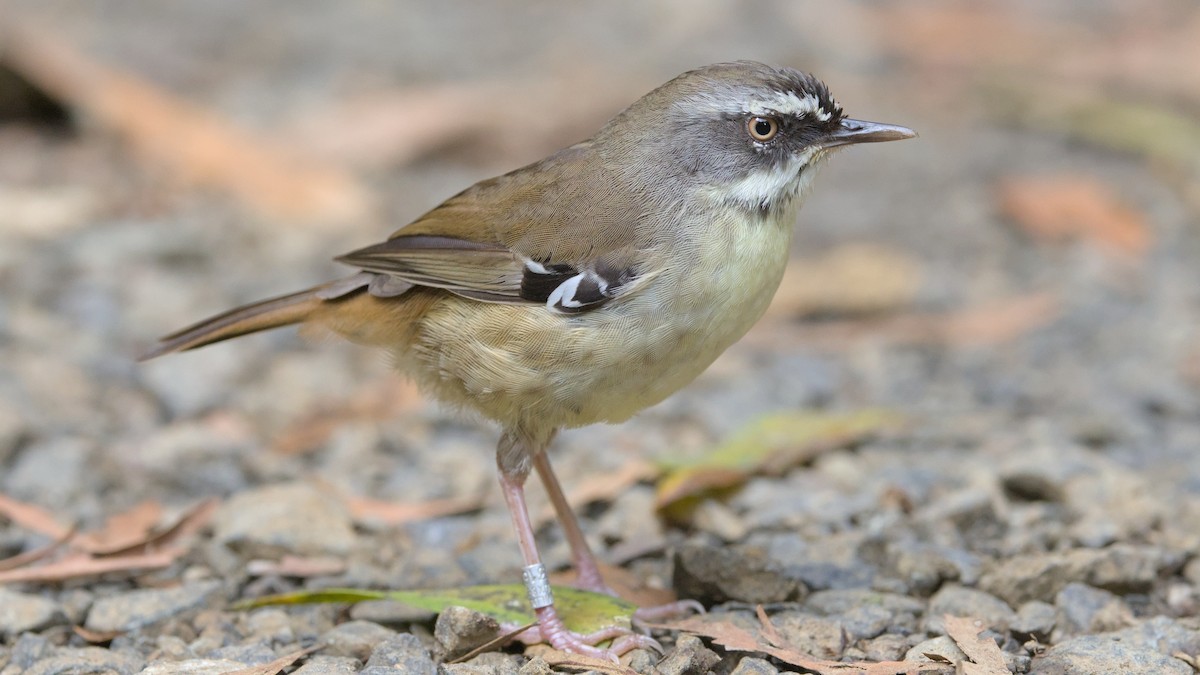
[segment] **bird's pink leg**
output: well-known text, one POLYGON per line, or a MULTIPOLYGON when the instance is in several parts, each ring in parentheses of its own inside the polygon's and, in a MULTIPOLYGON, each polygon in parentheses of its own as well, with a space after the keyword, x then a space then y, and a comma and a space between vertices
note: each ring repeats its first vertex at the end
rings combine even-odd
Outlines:
POLYGON ((570 548, 573 564, 577 574, 575 586, 582 589, 612 595, 616 595, 604 582, 596 559, 570 506, 545 452, 540 452, 533 457, 533 464, 552 503, 570 548))
MULTIPOLYGON (((616 596, 615 592, 604 582, 596 558, 588 544, 580 526, 545 453, 541 452, 533 456, 533 463, 553 505, 570 548, 577 575, 574 585, 581 589, 616 596)), ((639 608, 634 616, 634 620, 652 622, 671 616, 704 612, 704 607, 694 600, 685 600, 652 607, 639 608)))
POLYGON ((551 589, 536 546, 535 536, 525 500, 523 485, 529 473, 528 459, 531 453, 528 440, 516 434, 506 432, 500 443, 497 454, 501 486, 513 523, 524 564, 524 579, 530 601, 538 620, 536 635, 532 628, 523 639, 539 638, 556 649, 616 661, 620 654, 637 647, 655 643, 650 638, 632 634, 631 630, 618 627, 590 635, 581 635, 568 630, 555 610, 551 589), (596 643, 617 637, 611 648, 605 649, 595 647, 596 643))

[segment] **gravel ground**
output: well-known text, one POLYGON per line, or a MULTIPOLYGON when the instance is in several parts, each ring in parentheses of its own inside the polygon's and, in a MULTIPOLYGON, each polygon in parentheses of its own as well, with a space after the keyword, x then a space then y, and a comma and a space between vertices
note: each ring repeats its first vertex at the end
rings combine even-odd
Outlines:
MULTIPOLYGON (((562 434, 553 456, 567 489, 641 459, 696 455, 770 411, 888 409, 907 419, 901 430, 822 453, 806 464, 703 504, 686 523, 653 518, 654 488, 648 481, 596 500, 580 514, 600 556, 710 608, 709 620, 752 626, 760 604, 790 646, 832 661, 963 660, 945 615, 975 617, 1016 673, 1192 673, 1200 655, 1200 215, 1172 168, 1050 126, 1019 123, 979 86, 1005 59, 980 64, 953 24, 930 21, 930 42, 962 51, 903 52, 869 4, 669 2, 583 8, 527 1, 468 7, 438 3, 0 2, 12 15, 52 21, 59 35, 105 63, 140 76, 262 137, 342 98, 440 83, 538 81, 585 72, 594 106, 525 110, 529 126, 548 126, 514 149, 442 142, 436 151, 350 170, 380 202, 362 221, 311 222, 256 215, 220 189, 197 188, 144 159, 101 123, 84 118, 69 128, 0 120, 0 491, 87 530, 148 499, 163 506, 162 523, 208 498, 221 500, 207 526, 162 570, 0 586, 0 673, 225 673, 268 663, 316 643, 324 647, 288 666, 303 674, 401 672, 550 673, 544 658, 513 648, 446 665, 470 641, 478 616, 446 611, 440 618, 389 602, 230 611, 236 599, 297 589, 445 587, 517 581, 521 565, 493 478, 495 430, 423 402, 377 355, 342 344, 310 344, 287 330, 137 365, 132 357, 156 335, 243 301, 307 286, 337 273, 331 256, 373 241, 475 180, 523 163, 586 132, 647 88, 695 64, 743 57, 813 69, 829 82, 851 114, 916 127, 922 138, 836 156, 819 180, 798 226, 795 256, 820 260, 828 252, 865 241, 914 261, 920 274, 912 297, 862 319, 837 307, 801 318, 776 311, 689 388, 620 427, 595 427, 562 434), (997 199, 1003 181, 1037 176, 1087 176, 1109 187, 1144 222, 1149 244, 1135 255, 1086 238, 1049 242, 1015 226, 997 199), (398 525, 372 524, 337 494, 400 502, 482 499, 480 509, 398 525), (1045 317, 1006 333, 1011 298, 1039 298, 1045 317), (902 320, 973 316, 975 329, 903 330, 902 320), (328 571, 283 575, 264 562, 295 555, 328 571)), ((765 654, 728 651, 709 639, 667 632, 666 653, 633 652, 627 665, 642 673, 772 673, 790 666, 765 654)), ((1082 31, 1108 36, 1130 19, 1119 6, 1050 3, 1015 15, 1034 35, 1069 16, 1082 31)), ((47 545, 46 535, 0 517, 0 559, 47 545)), ((1150 2, 1160 25, 1200 25, 1190 3, 1150 2)), ((565 567, 568 550, 551 524, 540 529, 547 562, 565 567)), ((938 3, 913 3, 915 13, 958 15, 938 3)), ((995 24, 998 44, 1012 47, 1010 24, 995 24)), ((1032 92, 1062 81, 1022 81, 1032 92)))

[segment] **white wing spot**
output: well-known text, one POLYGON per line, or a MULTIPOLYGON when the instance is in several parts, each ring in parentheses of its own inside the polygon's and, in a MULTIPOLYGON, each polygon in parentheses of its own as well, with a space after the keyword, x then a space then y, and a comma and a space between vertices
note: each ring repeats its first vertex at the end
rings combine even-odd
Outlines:
POLYGON ((546 275, 550 274, 549 270, 543 265, 531 259, 523 259, 524 265, 530 270, 536 274, 546 275))
POLYGON ((569 308, 575 308, 582 307, 584 304, 575 299, 575 295, 582 280, 584 275, 581 273, 566 280, 551 292, 547 299, 546 306, 553 311, 561 311, 558 307, 569 308))

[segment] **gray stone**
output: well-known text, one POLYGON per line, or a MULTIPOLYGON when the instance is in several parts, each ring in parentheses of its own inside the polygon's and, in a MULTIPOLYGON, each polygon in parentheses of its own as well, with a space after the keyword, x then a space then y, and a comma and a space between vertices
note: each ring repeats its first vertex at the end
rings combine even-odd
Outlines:
POLYGON ((434 636, 439 645, 443 659, 450 660, 467 653, 495 638, 500 634, 500 626, 496 619, 471 609, 451 605, 439 613, 434 630, 434 636))
POLYGON ((553 671, 543 657, 536 655, 520 668, 519 675, 553 675, 553 671))
POLYGON ((350 657, 364 662, 368 660, 376 646, 394 637, 397 633, 390 629, 368 621, 349 621, 336 626, 322 635, 320 642, 326 646, 321 653, 329 655, 350 657))
POLYGON ((6 637, 15 635, 28 631, 37 631, 66 619, 60 606, 54 601, 35 595, 20 593, 0 587, 0 636, 6 637))
POLYGON ((97 599, 89 610, 85 627, 91 630, 103 632, 116 631, 129 631, 144 627, 185 612, 200 609, 217 596, 222 584, 217 581, 202 581, 173 588, 159 589, 140 589, 114 596, 97 599))
POLYGON ((20 451, 12 468, 6 471, 1 480, 5 492, 17 498, 30 500, 42 506, 51 507, 63 505, 73 498, 85 478, 87 461, 94 448, 91 442, 75 437, 60 437, 34 443, 20 451))
POLYGON ((1200 617, 1191 617, 1176 619, 1163 616, 1158 616, 1111 634, 1112 638, 1129 645, 1154 649, 1166 655, 1181 653, 1192 655, 1200 655, 1200 617))
POLYGON ((946 581, 957 581, 961 577, 958 567, 944 556, 936 547, 907 541, 890 543, 887 548, 887 572, 892 576, 904 581, 911 590, 921 595, 927 595, 942 585, 946 581))
POLYGON ((939 661, 955 663, 968 659, 965 654, 950 637, 943 635, 923 641, 909 649, 905 656, 904 661, 939 661), (930 654, 934 656, 939 658, 930 658, 930 654))
POLYGON ((779 671, 769 662, 763 659, 752 657, 744 657, 730 673, 730 675, 776 675, 779 671))
POLYGON ((1040 641, 1044 641, 1048 639, 1057 622, 1057 610, 1053 605, 1040 601, 1031 601, 1023 604, 1019 609, 1016 617, 1010 625, 1010 630, 1015 637, 1023 640, 1031 637, 1040 641))
POLYGON ((785 574, 763 549, 755 547, 730 547, 724 548, 691 545, 682 547, 675 555, 674 587, 680 597, 695 599, 706 606, 731 601, 765 604, 793 599, 803 594, 804 589, 798 581, 785 574))
POLYGON ((86 647, 82 648, 62 648, 55 650, 52 656, 38 661, 25 671, 25 675, 79 675, 95 673, 103 673, 107 675, 133 675, 142 671, 144 662, 140 657, 97 647, 86 647))
POLYGON ((0 465, 7 465, 12 454, 22 440, 30 431, 26 423, 14 409, 6 405, 0 405, 0 465))
POLYGON ((1066 552, 1038 553, 1001 559, 982 574, 980 581, 980 588, 1004 600, 1011 606, 1034 600, 1048 600, 1067 584, 1085 577, 1085 566, 1094 556, 1094 552, 1088 549, 1066 552))
POLYGON ((893 634, 885 634, 866 641, 863 645, 863 653, 866 660, 878 662, 883 661, 903 660, 905 654, 912 644, 905 636, 893 634))
POLYGON ((859 532, 844 532, 822 538, 819 545, 812 545, 795 532, 760 532, 751 533, 747 538, 747 545, 760 546, 766 549, 768 556, 779 563, 787 577, 799 580, 808 590, 843 589, 869 587, 876 576, 878 570, 861 557, 863 547, 863 534, 859 532))
POLYGON ((86 618, 87 612, 90 608, 94 600, 94 595, 90 590, 82 588, 70 588, 57 593, 56 599, 63 611, 68 622, 72 624, 82 625, 86 618))
POLYGON ((279 608, 269 607, 255 610, 246 615, 243 621, 245 632, 249 638, 256 638, 270 645, 286 645, 296 642, 296 637, 291 624, 291 618, 287 612, 279 608))
POLYGON ((978 619, 983 621, 986 627, 1001 633, 1007 633, 1016 616, 1016 612, 1003 601, 983 591, 956 585, 947 585, 940 589, 930 600, 925 622, 926 630, 932 633, 944 633, 944 615, 948 614, 978 619))
POLYGON ((154 641, 154 648, 156 653, 163 659, 183 660, 195 656, 190 650, 186 641, 179 636, 171 635, 159 635, 154 641))
POLYGON ((206 658, 221 660, 228 660, 243 663, 249 666, 258 666, 269 663, 279 657, 267 642, 260 640, 249 642, 241 642, 217 648, 205 654, 206 658))
POLYGON ((659 652, 648 649, 634 649, 625 655, 622 659, 631 669, 639 673, 657 673, 656 666, 662 656, 659 652))
POLYGON ((708 649, 699 638, 693 635, 683 634, 678 639, 675 649, 670 651, 657 666, 660 675, 707 675, 721 659, 716 653, 708 649))
POLYGON ((24 672, 36 662, 48 656, 53 648, 49 641, 43 636, 30 633, 26 633, 19 636, 12 648, 9 660, 9 666, 18 668, 18 672, 24 672))
POLYGON ((1119 597, 1109 592, 1078 583, 1070 583, 1057 594, 1055 603, 1058 609, 1058 617, 1057 628, 1069 635, 1113 631, 1133 624, 1133 614, 1127 604, 1119 597))
POLYGON ((1151 590, 1164 571, 1178 568, 1183 563, 1183 554, 1152 546, 1141 546, 1129 544, 1117 544, 1099 550, 1086 569, 1087 573, 1084 583, 1120 594, 1146 592, 1151 590))
POLYGON ((329 629, 319 640, 326 648, 321 652, 331 656, 346 656, 358 659, 363 662, 367 661, 375 647, 396 636, 396 632, 369 621, 347 621, 329 629))
POLYGON ((440 664, 439 669, 439 675, 521 675, 521 658, 497 652, 486 652, 462 663, 448 664, 440 664))
POLYGON ((194 630, 199 631, 198 635, 189 643, 188 648, 197 655, 203 657, 209 657, 213 652, 235 642, 241 637, 232 622, 226 614, 215 610, 202 610, 192 622, 194 630))
POLYGON ((436 675, 437 667, 430 655, 429 651, 416 636, 409 634, 397 634, 374 648, 362 672, 366 674, 377 673, 393 673, 399 671, 416 675, 436 675))
POLYGON ((1064 552, 1038 553, 1004 559, 991 566, 980 578, 979 587, 1001 598, 1014 607, 1031 600, 1048 600, 1071 582, 1080 582, 1119 593, 1149 591, 1161 572, 1180 564, 1179 556, 1154 547, 1138 547, 1127 545, 1115 545, 1104 549, 1076 549, 1064 552))
POLYGON ((965 550, 903 540, 886 545, 886 573, 902 580, 914 591, 923 595, 931 593, 948 581, 957 581, 968 584, 975 583, 980 575, 982 564, 978 557, 965 550))
POLYGON ((1148 648, 1126 644, 1106 636, 1091 635, 1068 640, 1052 647, 1033 662, 1032 675, 1094 675, 1098 673, 1120 673, 1124 675, 1193 675, 1193 669, 1182 661, 1148 648))
POLYGON ((142 671, 142 675, 221 675, 246 668, 246 664, 224 659, 190 659, 181 661, 156 661, 150 664, 142 671))
POLYGON ((343 504, 336 498, 304 483, 293 483, 266 486, 238 494, 223 504, 214 517, 214 539, 245 555, 259 557, 271 557, 289 553, 304 555, 346 555, 357 540, 350 517, 343 504))
POLYGON ((361 661, 352 657, 323 655, 309 656, 305 664, 295 671, 291 675, 353 675, 357 673, 362 665, 361 661))
POLYGON ((835 618, 819 617, 798 612, 782 612, 771 617, 772 622, 778 631, 791 646, 803 653, 810 654, 818 658, 836 660, 842 656, 845 641, 844 632, 841 622, 835 618))
POLYGON ((925 610, 924 602, 906 596, 864 589, 845 589, 820 591, 812 594, 806 599, 804 605, 806 609, 816 614, 833 618, 839 621, 851 640, 867 639, 879 636, 890 628, 898 628, 907 631, 917 630, 918 618, 925 610))

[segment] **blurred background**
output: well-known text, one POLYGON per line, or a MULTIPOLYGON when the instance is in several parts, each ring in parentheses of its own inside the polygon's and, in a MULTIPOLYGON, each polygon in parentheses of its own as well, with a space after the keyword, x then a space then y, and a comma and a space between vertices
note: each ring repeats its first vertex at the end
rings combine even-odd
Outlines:
MULTIPOLYGON (((567 485, 650 458, 696 457, 766 413, 890 411, 908 420, 903 430, 815 460, 809 468, 762 480, 673 524, 645 518, 656 497, 645 472, 593 498, 585 525, 602 550, 706 536, 735 544, 780 527, 813 538, 851 531, 893 506, 897 489, 916 509, 970 487, 1000 499, 1054 502, 1061 526, 1028 541, 1011 526, 991 552, 1109 545, 1200 516, 1200 236, 1200 8, 1191 0, 883 3, 702 0, 609 3, 386 1, 301 2, 1 0, 0 25, 0 493, 87 526, 149 500, 174 513, 204 498, 252 494, 266 484, 318 484, 322 493, 420 504, 479 498, 485 509, 403 529, 371 529, 355 510, 346 550, 369 550, 351 583, 401 585, 501 578, 481 561, 519 565, 492 482, 495 429, 428 404, 376 354, 342 344, 311 345, 288 329, 138 365, 134 357, 158 336, 233 305, 302 288, 343 273, 331 257, 379 239, 473 182, 522 165, 585 137, 635 98, 686 69, 721 60, 752 59, 811 71, 827 82, 849 116, 914 127, 918 140, 850 149, 828 162, 797 224, 792 266, 768 317, 691 387, 628 424, 564 433, 555 456, 567 485), (1080 475, 1104 477, 1104 487, 1070 488, 1080 475)), ((0 518, 0 554, 26 551, 42 536, 0 518)), ((1194 556, 1197 535, 1169 529, 1162 537, 1194 556)), ((548 532, 551 555, 565 562, 565 548, 548 532)))

